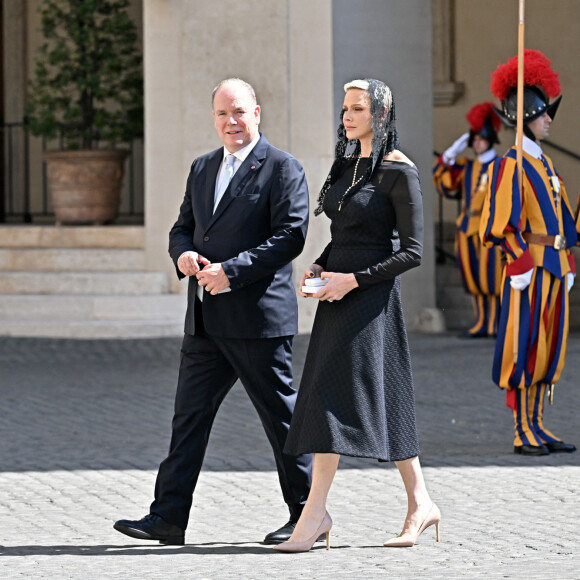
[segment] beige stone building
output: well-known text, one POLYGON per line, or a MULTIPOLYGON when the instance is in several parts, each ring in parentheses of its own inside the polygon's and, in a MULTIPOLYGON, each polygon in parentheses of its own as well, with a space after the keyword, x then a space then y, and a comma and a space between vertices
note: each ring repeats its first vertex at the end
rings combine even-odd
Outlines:
MULTIPOLYGON (((95 337, 179 335, 182 327, 185 283, 178 283, 167 253, 167 232, 176 218, 191 161, 195 156, 220 146, 210 115, 210 90, 222 77, 239 76, 254 84, 262 110, 262 130, 271 143, 294 154, 305 167, 313 204, 332 161, 335 132, 341 103, 343 83, 356 77, 373 76, 388 82, 395 94, 402 150, 419 166, 424 196, 425 248, 423 265, 403 277, 404 304, 409 327, 429 331, 441 330, 450 307, 442 311, 437 288, 436 245, 442 223, 452 224, 457 209, 452 203, 440 204, 430 183, 434 149, 441 151, 466 129, 465 114, 474 103, 489 99, 489 72, 514 54, 517 46, 517 0, 245 0, 132 0, 131 13, 140 30, 144 57, 145 99, 145 144, 135 146, 132 174, 133 201, 122 201, 122 216, 112 226, 54 227, 49 214, 33 216, 31 224, 8 214, 8 182, 27 184, 31 200, 50 213, 50 204, 44 198, 40 140, 30 140, 28 154, 31 170, 24 176, 24 144, 15 140, 10 163, 6 144, 3 151, 4 210, 0 224, 0 335, 18 335, 95 337)), ((580 3, 574 0, 528 0, 526 46, 544 51, 560 74, 564 95, 551 140, 579 154, 576 102, 580 102, 580 83, 572 28, 580 19, 580 3)), ((23 120, 26 85, 40 39, 37 0, 2 0, 2 109, 4 124, 23 120)), ((312 219, 306 248, 295 264, 296 279, 328 240, 328 223, 321 217, 312 219)), ((549 149, 575 200, 580 183, 580 163, 571 157, 549 149)), ((315 301, 302 300, 300 308, 300 330, 310 330, 315 301)), ((509 147, 514 135, 504 131, 501 146, 509 147)))
MULTIPOLYGON (((485 100, 495 100, 489 91, 490 75, 498 65, 517 53, 517 27, 519 2, 515 0, 488 0, 482 3, 475 0, 456 0, 447 4, 454 6, 453 42, 454 46, 452 68, 453 80, 462 86, 462 94, 452 106, 435 106, 434 111, 434 150, 442 151, 456 139, 467 127, 465 116, 471 106, 485 100)), ((580 18, 580 3, 575 0, 554 0, 547 2, 540 0, 527 0, 525 19, 525 47, 542 51, 552 62, 553 67, 560 75, 563 97, 557 119, 552 126, 550 141, 580 155, 580 141, 579 137, 580 119, 577 114, 577 105, 580 101, 580 63, 575 31, 580 18)), ((580 161, 547 145, 543 148, 553 159, 566 184, 570 199, 575 204, 580 188, 580 161)), ((514 143, 514 131, 507 130, 500 133, 501 144, 497 150, 502 153, 514 143)), ((446 220, 451 220, 453 207, 448 206, 446 220)))

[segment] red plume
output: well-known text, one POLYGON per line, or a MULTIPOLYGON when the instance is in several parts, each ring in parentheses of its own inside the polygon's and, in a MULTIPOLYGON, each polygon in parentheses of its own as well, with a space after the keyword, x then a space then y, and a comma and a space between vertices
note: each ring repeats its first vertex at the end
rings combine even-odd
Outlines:
MULTIPOLYGON (((524 84, 533 86, 536 85, 540 86, 549 98, 553 98, 559 95, 561 91, 559 79, 559 75, 552 69, 550 60, 539 50, 526 49, 524 52, 524 84)), ((491 83, 490 87, 492 94, 501 101, 504 101, 511 89, 517 86, 517 79, 518 57, 516 56, 509 59, 504 65, 498 65, 497 69, 491 74, 491 83)))
POLYGON ((486 119, 489 118, 493 127, 496 132, 499 131, 501 124, 501 120, 495 111, 491 102, 485 102, 476 105, 471 108, 467 114, 466 118, 471 128, 475 133, 479 133, 482 129, 486 119))

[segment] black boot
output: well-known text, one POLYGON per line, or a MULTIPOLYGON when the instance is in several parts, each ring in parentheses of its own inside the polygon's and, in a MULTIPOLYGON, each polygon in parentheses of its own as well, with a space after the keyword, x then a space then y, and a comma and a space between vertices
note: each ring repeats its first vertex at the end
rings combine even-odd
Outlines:
POLYGON ((545 445, 551 453, 562 452, 566 452, 570 453, 576 451, 576 447, 572 444, 568 444, 561 441, 556 441, 554 442, 549 442, 545 443, 545 445))
POLYGON ((514 446, 514 453, 529 456, 542 456, 551 454, 549 448, 545 445, 538 446, 526 445, 519 446, 514 446))

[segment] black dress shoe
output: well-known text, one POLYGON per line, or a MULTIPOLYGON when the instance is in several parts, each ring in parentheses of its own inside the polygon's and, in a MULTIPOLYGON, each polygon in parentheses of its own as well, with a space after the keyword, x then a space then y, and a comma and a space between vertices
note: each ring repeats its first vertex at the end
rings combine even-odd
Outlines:
MULTIPOLYGON (((286 524, 277 530, 266 535, 264 542, 266 544, 279 544, 284 542, 288 540, 291 536, 295 528, 297 522, 295 521, 289 520, 286 524)), ((326 537, 325 532, 318 537, 316 541, 325 541, 326 537)))
POLYGON ((562 452, 566 452, 570 453, 576 451, 576 447, 572 444, 568 444, 561 441, 554 442, 549 442, 545 443, 545 445, 551 453, 562 452))
POLYGON ((459 336, 459 338, 473 339, 482 338, 486 338, 490 336, 487 332, 484 331, 480 331, 476 333, 471 333, 468 331, 463 331, 459 336))
POLYGON ((538 446, 526 445, 519 446, 514 446, 514 453, 529 456, 542 456, 551 454, 549 448, 545 445, 538 446))
POLYGON ((290 520, 280 528, 266 535, 264 541, 265 544, 279 544, 283 542, 288 540, 291 536, 295 528, 297 522, 290 520))
POLYGON ((113 527, 118 531, 128 536, 139 539, 146 540, 158 540, 161 544, 176 545, 184 545, 184 530, 167 522, 160 516, 156 514, 148 514, 140 520, 120 520, 116 522, 113 527))

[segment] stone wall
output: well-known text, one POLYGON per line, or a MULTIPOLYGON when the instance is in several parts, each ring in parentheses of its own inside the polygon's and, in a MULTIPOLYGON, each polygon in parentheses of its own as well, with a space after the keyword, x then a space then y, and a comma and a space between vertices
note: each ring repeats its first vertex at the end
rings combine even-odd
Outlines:
MULTIPOLYGON (((434 148, 441 152, 469 127, 464 117, 473 104, 494 99, 489 90, 490 76, 497 66, 517 54, 518 30, 518 2, 507 2, 503 0, 489 0, 482 2, 454 0, 454 19, 450 26, 454 35, 454 50, 452 55, 456 80, 464 84, 464 93, 453 105, 434 107, 434 148)), ((563 96, 557 117, 552 126, 550 140, 579 154, 577 102, 580 102, 580 79, 577 62, 577 24, 580 20, 580 3, 576 0, 528 0, 525 5, 525 48, 540 49, 552 62, 553 68, 559 73, 563 96)), ((571 202, 575 206, 580 186, 580 163, 558 152, 546 145, 545 152, 552 157, 559 172, 565 181, 571 202)), ((501 130, 498 152, 502 153, 514 144, 515 134, 510 130, 501 130)), ((445 205, 445 221, 454 221, 457 205, 448 201, 445 205)))
MULTIPOLYGON (((242 11, 234 0, 220 2, 218 11, 215 2, 204 0, 194 2, 150 0, 144 4, 144 34, 146 94, 146 250, 149 269, 171 269, 167 259, 167 232, 176 217, 192 158, 221 145, 211 119, 210 90, 224 77, 239 76, 254 84, 262 109, 262 131, 274 145, 291 152, 304 164, 310 189, 312 207, 333 159, 334 138, 342 97, 342 84, 354 76, 376 76, 392 84, 397 97, 403 149, 419 165, 425 190, 426 246, 424 266, 405 277, 405 307, 411 325, 423 308, 434 306, 434 276, 432 210, 429 173, 432 137, 431 28, 430 5, 420 0, 359 0, 353 13, 353 2, 322 0, 247 0, 242 11), (348 27, 349 18, 355 18, 357 26, 348 27)), ((305 252, 295 262, 296 282, 304 268, 317 256, 330 237, 326 218, 312 218, 305 252)), ((311 329, 314 301, 300 300, 300 331, 311 329)), ((174 291, 181 290, 176 281, 174 291)))

